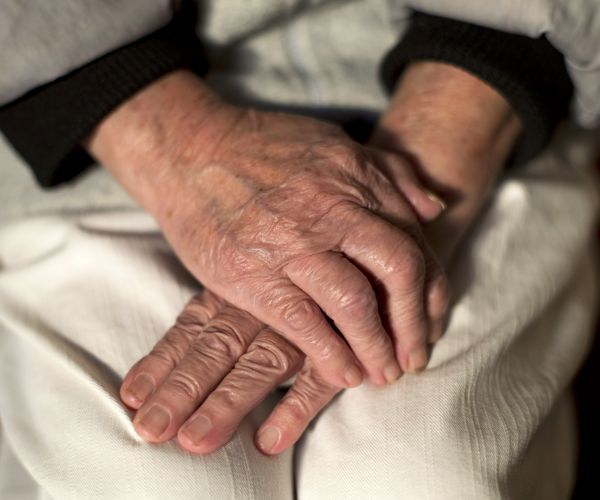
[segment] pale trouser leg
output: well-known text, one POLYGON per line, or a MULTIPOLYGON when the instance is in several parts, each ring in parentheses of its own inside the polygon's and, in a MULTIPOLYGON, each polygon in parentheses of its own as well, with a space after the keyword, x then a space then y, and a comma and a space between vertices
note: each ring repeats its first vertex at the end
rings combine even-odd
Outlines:
POLYGON ((577 155, 565 158, 563 149, 560 154, 549 153, 523 171, 515 171, 506 179, 452 268, 451 279, 458 296, 446 334, 434 351, 430 366, 423 374, 404 376, 397 384, 381 389, 366 386, 345 392, 326 409, 298 447, 296 461, 298 500, 355 499, 438 499, 442 500, 504 498, 533 499, 566 499, 573 484, 575 463, 575 431, 571 403, 564 396, 590 344, 596 297, 596 278, 592 262, 591 239, 596 203, 588 180, 564 162, 577 162, 577 155))
POLYGON ((0 424, 0 499, 21 500, 44 500, 48 498, 24 467, 20 461, 16 456, 8 440, 8 436, 2 434, 2 429, 0 424))
POLYGON ((105 499, 285 499, 293 496, 291 453, 270 460, 257 452, 251 439, 260 417, 274 401, 267 402, 248 419, 233 440, 224 449, 208 457, 189 456, 172 443, 158 446, 146 444, 134 433, 130 416, 119 401, 118 390, 123 375, 165 332, 194 291, 194 282, 187 276, 145 215, 125 212, 121 214, 99 214, 69 219, 52 217, 25 220, 0 227, 0 421, 13 451, 39 487, 38 492, 60 500, 105 499))

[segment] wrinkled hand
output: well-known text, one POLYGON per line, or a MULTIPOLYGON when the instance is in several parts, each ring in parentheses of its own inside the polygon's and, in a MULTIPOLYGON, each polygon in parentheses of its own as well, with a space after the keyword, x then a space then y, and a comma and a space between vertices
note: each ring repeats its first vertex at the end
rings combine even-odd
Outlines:
MULTIPOLYGON (((149 355, 136 364, 127 376, 121 391, 123 401, 135 409, 140 408, 135 420, 137 431, 149 441, 158 442, 170 439, 193 412, 207 416, 212 426, 203 440, 195 438, 208 428, 204 419, 191 419, 179 432, 179 440, 183 447, 193 452, 206 453, 213 451, 228 440, 243 417, 275 386, 300 367, 302 356, 291 344, 247 315, 210 294, 192 300, 174 327, 149 355), (172 420, 150 417, 150 410, 159 404, 172 420), (245 352, 243 359, 231 372, 236 360, 245 352), (244 349, 255 337, 258 345, 244 349)), ((427 228, 436 252, 448 261, 459 240, 475 217, 519 134, 520 125, 509 105, 501 96, 468 74, 450 66, 434 63, 416 63, 406 75, 389 110, 381 120, 376 137, 377 146, 399 151, 408 151, 419 163, 422 175, 434 181, 433 185, 454 196, 450 211, 427 228), (473 107, 465 113, 464 103, 473 102, 473 107)), ((257 445, 266 453, 279 453, 293 444, 311 420, 340 389, 328 383, 307 362, 296 383, 258 432, 257 445)), ((389 179, 397 185, 405 183, 402 164, 392 164, 379 157, 389 179)), ((421 211, 411 188, 401 190, 424 219, 434 218, 421 211)))
POLYGON ((125 378, 121 391, 121 397, 128 406, 138 410, 134 422, 137 431, 144 439, 155 443, 167 441, 176 435, 181 446, 192 453, 208 454, 218 449, 229 441, 245 416, 256 407, 281 383, 298 373, 296 380, 256 433, 256 445, 265 454, 277 454, 291 447, 300 437, 309 423, 340 389, 326 382, 296 347, 247 313, 232 306, 208 291, 203 291, 190 301, 173 326, 148 355, 136 363, 125 378))
MULTIPOLYGON (((182 447, 194 453, 211 453, 229 440, 246 414, 253 410, 277 385, 299 372, 296 381, 257 434, 257 446, 266 454, 280 453, 295 443, 309 423, 340 389, 324 380, 311 363, 294 345, 262 323, 207 290, 192 299, 180 315, 176 323, 150 353, 132 368, 122 386, 121 397, 127 405, 138 410, 134 422, 137 432, 149 442, 164 442, 177 434, 182 447)), ((426 196, 412 172, 402 164, 392 174, 396 184, 411 202, 422 220, 428 221, 437 215, 438 210, 426 211, 432 207, 419 201, 426 196)), ((372 153, 383 165, 390 166, 390 155, 373 149, 372 153)), ((441 322, 436 328, 437 336, 441 335, 441 322)))
POLYGON ((227 105, 209 94, 198 79, 185 73, 167 78, 142 93, 107 119, 90 142, 90 149, 156 218, 182 262, 207 288, 277 330, 306 355, 329 383, 345 388, 361 384, 364 369, 372 381, 381 385, 399 378, 401 370, 416 371, 428 363, 428 338, 438 336, 448 299, 445 275, 425 242, 413 207, 425 214, 438 214, 441 207, 413 185, 401 182, 408 165, 400 155, 369 150, 350 140, 339 127, 303 117, 245 110, 227 105), (398 174, 383 175, 381 162, 398 174), (326 317, 332 320, 344 339, 336 333, 326 317))

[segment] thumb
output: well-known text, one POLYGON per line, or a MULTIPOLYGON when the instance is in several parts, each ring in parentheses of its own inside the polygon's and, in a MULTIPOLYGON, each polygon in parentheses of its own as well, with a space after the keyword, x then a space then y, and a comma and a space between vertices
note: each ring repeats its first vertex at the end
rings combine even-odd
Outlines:
POLYGON ((447 207, 443 199, 437 194, 427 187, 419 180, 411 163, 400 154, 388 150, 372 148, 368 148, 378 166, 398 190, 405 197, 420 220, 425 223, 433 221, 440 217, 447 207))

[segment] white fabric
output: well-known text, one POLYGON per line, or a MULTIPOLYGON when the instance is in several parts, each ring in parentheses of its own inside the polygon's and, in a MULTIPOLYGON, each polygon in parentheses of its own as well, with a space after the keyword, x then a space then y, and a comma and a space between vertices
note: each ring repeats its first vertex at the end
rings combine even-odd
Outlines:
POLYGON ((348 499, 456 499, 523 498, 566 499, 572 486, 575 461, 572 407, 565 393, 588 348, 597 289, 590 242, 597 200, 582 166, 587 160, 585 147, 572 138, 556 141, 553 149, 523 170, 512 172, 503 182, 452 269, 451 276, 457 299, 447 333, 434 351, 429 370, 383 389, 366 386, 343 393, 324 411, 295 450, 273 460, 259 455, 252 443, 252 433, 276 396, 251 415, 232 442, 211 457, 191 457, 171 443, 159 446, 146 445, 135 435, 129 415, 118 400, 118 386, 128 367, 158 340, 198 285, 184 272, 148 217, 137 210, 27 216, 0 225, 0 420, 2 424, 0 463, 0 498, 15 499, 256 499, 348 499))

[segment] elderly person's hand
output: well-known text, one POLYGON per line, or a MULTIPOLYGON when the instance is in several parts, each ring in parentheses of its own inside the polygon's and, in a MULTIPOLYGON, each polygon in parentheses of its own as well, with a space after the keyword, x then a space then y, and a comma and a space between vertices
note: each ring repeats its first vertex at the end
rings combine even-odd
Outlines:
MULTIPOLYGON (((228 441, 245 415, 255 408, 278 384, 300 372, 296 381, 258 434, 257 444, 266 453, 279 453, 295 443, 309 423, 340 389, 324 380, 312 363, 289 341, 244 311, 232 306, 209 291, 204 291, 193 298, 178 318, 176 323, 157 344, 150 354, 135 364, 126 377, 121 389, 122 401, 138 411, 134 423, 139 435, 151 442, 164 442, 178 433, 179 443, 187 450, 198 453, 210 453, 228 441)), ((394 181, 414 204, 415 211, 424 223, 438 215, 439 209, 425 202, 427 194, 409 169, 395 164, 394 181)), ((372 151, 384 165, 388 165, 391 155, 372 151)), ((435 329, 437 337, 441 334, 441 322, 435 329)), ((318 288, 322 276, 313 277, 318 288)))
POLYGON ((427 245, 411 203, 426 212, 439 212, 441 207, 418 190, 403 193, 397 179, 383 174, 378 165, 383 154, 394 172, 405 171, 405 161, 397 154, 370 151, 349 139, 339 127, 303 117, 247 110, 225 104, 196 77, 183 71, 169 75, 138 94, 103 121, 88 141, 88 148, 156 219, 184 265, 209 289, 278 331, 309 357, 327 382, 342 388, 360 385, 364 370, 372 381, 381 385, 399 378, 402 369, 416 372, 427 364, 427 340, 445 311, 448 297, 445 275, 427 245), (336 334, 329 317, 343 336, 336 334))
POLYGON ((267 397, 280 384, 298 373, 296 380, 257 433, 256 443, 263 453, 278 454, 293 445, 313 418, 341 389, 326 382, 312 366, 310 361, 291 343, 244 311, 234 307, 205 290, 192 299, 178 318, 175 324, 157 344, 150 354, 135 364, 126 377, 121 390, 122 399, 128 406, 139 410, 134 421, 137 432, 149 442, 164 442, 177 434, 180 446, 193 453, 207 454, 215 451, 230 440, 243 418, 267 397), (158 412, 149 412, 157 406, 162 409, 158 412))

